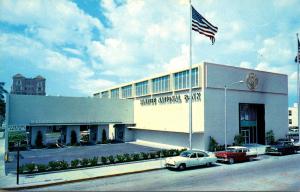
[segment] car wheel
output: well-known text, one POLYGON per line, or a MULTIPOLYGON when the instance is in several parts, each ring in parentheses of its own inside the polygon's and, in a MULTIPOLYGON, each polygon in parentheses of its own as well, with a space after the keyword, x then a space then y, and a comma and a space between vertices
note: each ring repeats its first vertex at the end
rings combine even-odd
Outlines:
POLYGON ((233 164, 234 163, 234 159, 232 158, 229 159, 229 164, 233 164))
POLYGON ((254 159, 254 157, 249 157, 249 161, 253 161, 254 159))
POLYGON ((208 167, 212 166, 212 163, 210 162, 208 163, 206 163, 207 168, 208 167))
POLYGON ((180 164, 178 168, 180 171, 185 170, 186 169, 186 165, 184 164, 180 164))

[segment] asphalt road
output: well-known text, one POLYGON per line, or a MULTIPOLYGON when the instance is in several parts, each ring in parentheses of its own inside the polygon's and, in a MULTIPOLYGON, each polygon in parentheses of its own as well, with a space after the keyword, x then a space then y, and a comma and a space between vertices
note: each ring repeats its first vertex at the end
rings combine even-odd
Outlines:
MULTIPOLYGON (((128 153, 128 154, 144 152, 152 152, 161 150, 162 149, 139 145, 131 143, 121 143, 117 144, 109 144, 105 145, 101 144, 89 146, 69 146, 64 148, 52 149, 33 149, 26 151, 20 151, 21 156, 20 165, 26 164, 27 163, 46 164, 50 161, 64 160, 69 162, 72 160, 80 158, 91 158, 95 156, 105 156, 121 154, 128 153)), ((6 163, 7 171, 10 172, 16 170, 16 161, 17 157, 16 152, 10 152, 10 157, 14 157, 13 161, 6 163)))
POLYGON ((30 191, 35 190, 45 190, 58 191, 56 190, 80 191, 84 190, 91 191, 159 191, 195 191, 220 190, 224 191, 243 190, 250 190, 293 191, 300 191, 300 154, 294 154, 296 155, 280 156, 262 156, 260 160, 250 162, 238 163, 232 165, 222 164, 217 164, 212 167, 203 167, 186 170, 181 172, 164 169, 162 170, 136 174, 94 180, 69 184, 48 187, 35 189, 30 189, 30 191))

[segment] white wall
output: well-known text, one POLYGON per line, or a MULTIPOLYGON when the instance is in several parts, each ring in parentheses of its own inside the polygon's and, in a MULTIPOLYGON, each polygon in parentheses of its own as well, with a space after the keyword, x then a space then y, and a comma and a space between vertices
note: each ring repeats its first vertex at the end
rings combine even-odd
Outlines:
POLYGON ((21 95, 9 95, 9 104, 6 105, 9 107, 9 114, 8 125, 16 125, 23 124, 27 125, 33 123, 33 124, 58 123, 62 124, 67 123, 73 123, 82 124, 90 122, 105 123, 133 123, 133 100, 115 99, 79 97, 67 97, 45 96, 21 95))
MULTIPOLYGON (((179 133, 171 132, 159 131, 141 130, 135 129, 135 133, 136 141, 139 142, 154 143, 152 144, 164 146, 170 148, 181 148, 183 147, 188 148, 189 146, 189 134, 185 133, 179 133)), ((193 148, 200 149, 204 149, 203 134, 204 133, 194 133, 192 138, 193 142, 193 148)))
MULTIPOLYGON (((189 104, 184 99, 184 95, 188 94, 188 90, 180 93, 179 92, 171 93, 165 95, 161 94, 151 98, 158 98, 164 96, 181 95, 182 101, 181 103, 162 104, 150 105, 141 105, 139 99, 134 100, 134 121, 136 124, 136 129, 152 130, 161 131, 168 131, 185 133, 189 133, 189 112, 188 108, 189 104)), ((201 100, 193 102, 192 108, 193 110, 193 132, 204 132, 203 121, 203 114, 201 113, 202 101, 202 97, 201 100)), ((201 93, 200 89, 195 90, 195 92, 201 93)))
POLYGON ((288 119, 286 114, 288 113, 287 77, 286 75, 275 74, 243 69, 239 70, 237 68, 231 67, 207 64, 207 68, 206 87, 204 91, 204 98, 205 106, 204 110, 205 118, 205 141, 208 145, 209 136, 213 136, 219 143, 224 144, 224 126, 225 122, 224 117, 224 84, 238 81, 244 78, 249 72, 253 72, 257 75, 259 82, 256 91, 250 91, 245 84, 236 84, 228 87, 227 94, 227 143, 232 144, 234 140, 234 136, 239 133, 239 103, 265 104, 265 132, 273 130, 276 138, 283 138, 287 132, 288 119))

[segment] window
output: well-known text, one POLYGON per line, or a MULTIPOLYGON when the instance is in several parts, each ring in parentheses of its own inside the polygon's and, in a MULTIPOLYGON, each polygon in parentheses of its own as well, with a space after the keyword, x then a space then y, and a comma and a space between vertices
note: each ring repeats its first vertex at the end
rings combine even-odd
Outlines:
POLYGON ((108 98, 108 91, 105 91, 101 93, 101 98, 108 98))
POLYGON ((194 153, 189 157, 192 158, 196 158, 196 153, 194 153))
POLYGON ((111 90, 111 98, 119 98, 119 88, 111 90))
POLYGON ((293 115, 292 114, 292 111, 290 109, 289 111, 289 116, 293 115))
POLYGON ((123 87, 122 88, 122 98, 127 98, 132 96, 132 85, 127 86, 123 87))
POLYGON ((289 119, 289 124, 292 124, 292 119, 289 119))
POLYGON ((145 82, 136 83, 136 96, 140 96, 148 94, 148 81, 143 81, 145 82))
POLYGON ((198 157, 199 158, 204 157, 206 156, 202 153, 197 153, 198 157))
POLYGON ((152 80, 152 92, 155 93, 166 92, 170 90, 170 76, 168 75, 166 76, 161 77, 153 79, 152 80))
MULTIPOLYGON (((189 88, 189 70, 184 71, 180 72, 174 74, 175 91, 176 90, 177 90, 189 88)), ((198 79, 199 77, 198 72, 198 68, 194 68, 193 70, 192 68, 192 87, 194 87, 198 86, 198 79)))

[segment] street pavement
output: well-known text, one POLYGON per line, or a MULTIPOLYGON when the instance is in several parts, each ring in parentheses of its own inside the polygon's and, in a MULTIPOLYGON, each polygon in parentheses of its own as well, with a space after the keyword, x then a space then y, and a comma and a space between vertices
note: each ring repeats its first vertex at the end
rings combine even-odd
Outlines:
POLYGON ((176 191, 205 191, 210 190, 235 191, 239 190, 248 191, 262 190, 279 191, 300 191, 300 154, 293 154, 295 155, 279 156, 261 156, 260 160, 250 162, 238 163, 232 165, 224 164, 217 164, 212 167, 205 167, 190 169, 181 172, 164 169, 156 171, 106 178, 99 179, 75 183, 45 187, 34 189, 30 189, 30 191, 35 190, 41 191, 42 190, 57 190, 80 191, 84 190, 91 191, 176 191))

